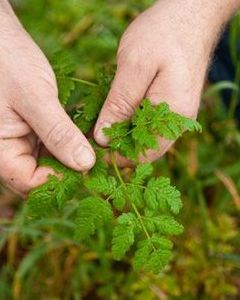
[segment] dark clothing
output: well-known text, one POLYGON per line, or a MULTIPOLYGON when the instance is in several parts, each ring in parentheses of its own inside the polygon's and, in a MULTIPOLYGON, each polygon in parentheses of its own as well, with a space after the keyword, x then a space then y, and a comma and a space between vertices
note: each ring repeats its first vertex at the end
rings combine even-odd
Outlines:
MULTIPOLYGON (((229 42, 230 38, 228 29, 223 35, 221 40, 216 50, 211 68, 209 74, 208 78, 211 83, 216 83, 220 81, 230 81, 234 82, 236 74, 236 66, 234 66, 231 56, 230 49, 230 44, 229 42)), ((232 95, 232 90, 223 90, 221 93, 225 104, 227 108, 229 108, 232 95)), ((239 103, 237 107, 236 113, 236 117, 240 120, 240 92, 239 95, 239 103)), ((239 58, 240 62, 240 44, 236 45, 239 58)))

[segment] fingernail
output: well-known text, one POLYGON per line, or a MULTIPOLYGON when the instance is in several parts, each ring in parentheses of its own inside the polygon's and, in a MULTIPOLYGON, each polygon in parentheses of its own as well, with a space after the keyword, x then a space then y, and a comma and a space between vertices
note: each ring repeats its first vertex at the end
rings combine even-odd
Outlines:
POLYGON ((110 128, 111 126, 111 124, 106 122, 102 123, 100 123, 96 130, 96 134, 95 135, 97 142, 103 146, 107 146, 108 142, 109 144, 109 139, 105 134, 103 130, 105 128, 110 128))
POLYGON ((76 163, 80 166, 82 170, 87 170, 91 168, 92 168, 95 163, 95 156, 94 152, 87 147, 85 146, 81 146, 74 152, 73 157, 76 163))

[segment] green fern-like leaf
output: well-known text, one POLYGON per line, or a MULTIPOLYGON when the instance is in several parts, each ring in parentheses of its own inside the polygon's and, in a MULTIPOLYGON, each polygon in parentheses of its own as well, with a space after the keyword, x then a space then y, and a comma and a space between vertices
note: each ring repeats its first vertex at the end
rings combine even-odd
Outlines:
POLYGON ((48 182, 40 187, 36 188, 32 191, 30 193, 28 196, 27 203, 27 220, 30 221, 32 220, 45 218, 52 214, 57 208, 56 198, 56 194, 58 193, 60 183, 59 182, 58 178, 54 176, 50 176, 48 182))
POLYGON ((171 111, 167 103, 160 103, 159 105, 153 106, 148 99, 144 99, 131 120, 115 124, 110 128, 105 128, 104 132, 110 139, 110 148, 114 151, 118 151, 124 156, 136 161, 140 153, 145 154, 146 150, 151 149, 159 150, 159 144, 158 142, 159 136, 170 140, 174 140, 181 136, 185 130, 193 131, 194 130, 201 131, 201 127, 197 121, 185 117, 171 111))
POLYGON ((54 54, 51 62, 54 70, 58 86, 58 88, 59 98, 62 105, 65 106, 68 102, 72 92, 75 88, 75 84, 73 80, 70 77, 74 72, 76 68, 76 64, 73 62, 71 57, 67 53, 62 51, 59 51, 54 54))
POLYGON ((162 216, 157 216, 145 217, 144 220, 145 224, 149 231, 153 233, 156 232, 160 233, 164 235, 178 235, 182 233, 183 231, 183 226, 176 221, 172 216, 164 215, 160 215, 162 216))
POLYGON ((75 222, 76 227, 75 230, 75 240, 84 240, 95 233, 96 229, 97 229, 107 223, 111 222, 112 218, 112 212, 110 204, 100 198, 94 197, 89 197, 80 201, 78 208, 77 216, 75 222))
POLYGON ((28 219, 41 219, 55 213, 57 213, 63 209, 65 203, 73 197, 82 182, 82 176, 81 174, 66 167, 56 160, 52 158, 48 157, 44 157, 39 160, 39 164, 45 166, 49 167, 53 169, 58 176, 50 175, 48 182, 30 192, 27 202, 28 209, 27 210, 28 219))
POLYGON ((133 264, 134 268, 139 271, 139 270, 144 269, 152 272, 156 274, 160 273, 165 267, 169 262, 172 257, 172 251, 171 253, 172 246, 172 242, 165 238, 155 236, 150 239, 142 241, 138 244, 138 248, 136 252, 134 257, 133 264))
POLYGON ((175 214, 178 214, 181 208, 182 208, 182 204, 180 192, 173 186, 170 183, 170 179, 163 177, 161 177, 157 178, 151 178, 147 185, 147 188, 144 195, 147 207, 151 209, 161 208, 161 209, 165 210, 169 207, 171 211, 175 214))
POLYGON ((86 180, 86 184, 87 188, 98 193, 101 193, 105 195, 110 195, 114 193, 117 187, 117 182, 114 176, 107 176, 101 175, 99 176, 91 177, 86 180))
POLYGON ((159 249, 159 250, 153 252, 149 255, 149 259, 146 265, 146 270, 150 271, 156 274, 157 274, 163 270, 167 265, 171 259, 172 257, 172 252, 169 250, 163 250, 159 249))
POLYGON ((110 89, 111 83, 115 72, 115 68, 110 67, 107 71, 106 68, 102 68, 98 73, 97 80, 97 84, 91 84, 91 87, 86 94, 81 100, 79 104, 79 108, 73 113, 73 119, 76 125, 81 129, 83 133, 88 133, 95 123, 98 117, 100 111, 110 89))
POLYGON ((136 229, 137 225, 137 221, 133 213, 123 213, 117 220, 117 224, 115 227, 113 232, 112 249, 113 256, 116 260, 120 260, 130 248, 133 245, 134 241, 135 234, 134 233, 136 229))
POLYGON ((126 188, 126 192, 128 196, 129 201, 135 205, 139 208, 143 208, 144 206, 144 202, 143 191, 141 187, 136 186, 129 184, 126 188))
POLYGON ((152 174, 153 170, 153 166, 150 164, 141 164, 137 166, 133 176, 132 179, 132 184, 137 185, 141 185, 143 184, 145 179, 146 179, 152 174))
POLYGON ((111 196, 113 200, 113 206, 118 210, 122 212, 126 204, 126 195, 125 197, 126 192, 125 187, 121 186, 117 186, 119 187, 111 194, 111 196))

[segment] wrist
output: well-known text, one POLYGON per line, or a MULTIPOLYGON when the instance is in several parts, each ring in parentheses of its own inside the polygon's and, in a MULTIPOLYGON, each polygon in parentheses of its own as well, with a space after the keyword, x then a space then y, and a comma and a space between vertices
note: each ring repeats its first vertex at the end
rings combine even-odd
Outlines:
POLYGON ((210 25, 213 25, 216 31, 225 26, 234 15, 240 7, 240 0, 230 0, 226 1, 218 0, 212 1, 204 0, 200 0, 199 2, 199 6, 198 8, 200 12, 203 11, 204 15, 202 13, 202 17, 206 16, 206 20, 208 21, 210 25))
POLYGON ((8 0, 0 0, 0 16, 3 17, 1 16, 5 17, 13 14, 13 11, 11 6, 8 0))
POLYGON ((19 33, 23 31, 23 28, 17 17, 14 12, 8 0, 0 0, 0 42, 2 41, 6 41, 6 38, 10 37, 14 37, 18 36, 19 33))
MULTIPOLYGON (((222 32, 227 24, 231 19, 240 7, 240 0, 227 0, 229 1, 217 0, 212 1, 206 0, 201 0, 197 1, 197 4, 190 0, 190 1, 186 0, 190 3, 193 14, 193 18, 195 13, 195 19, 194 28, 197 28, 197 24, 198 24, 200 31, 197 33, 200 34, 204 37, 205 36, 205 50, 209 49, 210 53, 213 51, 217 43, 222 32)), ((202 39, 204 42, 204 38, 202 39)))
POLYGON ((155 4, 156 9, 160 12, 162 17, 160 21, 156 21, 160 24, 165 24, 165 28, 169 31, 169 39, 174 45, 174 39, 177 45, 184 44, 184 48, 188 44, 187 55, 192 55, 193 51, 198 51, 201 56, 205 56, 208 61, 209 56, 217 42, 220 34, 226 24, 237 11, 240 7, 240 0, 230 0, 226 1, 220 0, 211 1, 207 0, 200 0, 196 1, 190 0, 186 0, 182 1, 176 0, 169 1, 165 0, 158 0, 155 4))

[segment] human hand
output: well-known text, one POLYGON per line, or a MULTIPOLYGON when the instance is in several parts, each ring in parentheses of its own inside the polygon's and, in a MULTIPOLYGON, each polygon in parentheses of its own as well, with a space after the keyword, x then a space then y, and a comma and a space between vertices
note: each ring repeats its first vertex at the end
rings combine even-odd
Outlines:
POLYGON ((39 185, 46 181, 47 177, 51 171, 47 168, 37 166, 38 148, 38 136, 49 151, 53 155, 66 165, 76 170, 86 170, 92 167, 95 162, 95 155, 93 150, 85 137, 72 122, 61 106, 58 99, 58 92, 54 74, 47 60, 41 51, 24 30, 16 18, 7 1, 0 0, 0 75, 1 79, 0 90, 0 180, 12 189, 22 194, 39 185))
MULTIPOLYGON (((239 6, 239 0, 231 0, 226 3, 222 0, 212 1, 204 0, 198 1, 160 0, 137 18, 129 27, 121 39, 117 59, 117 72, 110 91, 97 122, 94 133, 96 141, 102 146, 106 146, 108 141, 102 132, 102 128, 108 127, 112 124, 129 118, 144 97, 150 98, 153 103, 164 101, 168 102, 172 110, 191 118, 196 118, 202 90, 211 55, 217 41, 222 28, 239 6)), ((153 161, 162 156, 173 143, 169 140, 159 139, 160 151, 149 150, 146 157, 141 157, 141 161, 153 161)), ((126 164, 122 159, 119 164, 126 164)))

